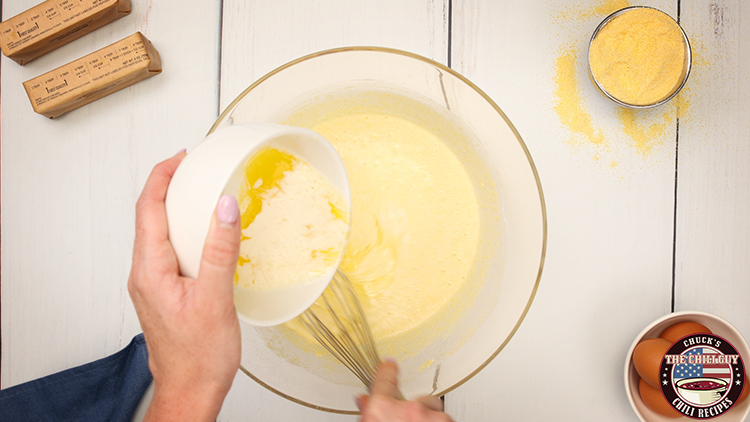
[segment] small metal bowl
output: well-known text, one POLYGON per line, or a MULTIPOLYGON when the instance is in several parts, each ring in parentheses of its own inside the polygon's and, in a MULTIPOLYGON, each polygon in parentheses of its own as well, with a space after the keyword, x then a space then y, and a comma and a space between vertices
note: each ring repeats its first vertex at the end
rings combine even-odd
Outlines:
POLYGON ((589 41, 587 52, 588 72, 590 78, 599 91, 608 98, 619 105, 630 108, 637 109, 645 109, 659 106, 669 101, 679 93, 686 83, 692 66, 692 52, 689 40, 683 28, 668 14, 658 9, 647 6, 631 6, 616 11, 609 15, 598 25, 589 41), (668 96, 650 104, 640 105, 627 103, 617 98, 607 91, 594 76, 591 67, 590 55, 591 53, 591 45, 601 30, 614 19, 627 12, 633 9, 637 9, 642 8, 652 9, 664 14, 674 21, 682 34, 685 48, 685 62, 683 68, 683 72, 679 86, 668 96))

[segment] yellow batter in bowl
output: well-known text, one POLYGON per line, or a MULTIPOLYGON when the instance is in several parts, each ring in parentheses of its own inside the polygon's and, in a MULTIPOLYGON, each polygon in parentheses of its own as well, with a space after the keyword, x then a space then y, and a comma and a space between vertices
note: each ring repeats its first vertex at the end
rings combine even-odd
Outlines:
POLYGON ((332 143, 344 161, 350 181, 352 200, 352 226, 348 250, 340 267, 355 284, 376 340, 396 335, 414 328, 433 316, 462 286, 473 265, 479 237, 479 215, 477 201, 472 184, 462 165, 446 144, 434 134, 412 122, 394 115, 371 113, 354 113, 328 119, 309 128, 322 135, 332 143))
MULTIPOLYGON (((325 51, 307 56, 280 67, 254 83, 229 105, 212 129, 245 122, 279 123, 312 129, 324 135, 339 152, 349 174, 352 199, 352 231, 347 256, 341 267, 358 278, 359 290, 375 328, 379 353, 399 361, 401 391, 407 399, 426 394, 445 394, 479 372, 511 339, 529 308, 540 279, 546 241, 546 225, 541 187, 529 154, 519 134, 495 103, 472 83, 443 65, 407 52, 373 47, 352 47, 325 51)), ((242 372, 270 390, 299 404, 333 412, 356 413, 351 397, 365 391, 358 379, 302 330, 292 323, 264 328, 242 324, 242 372)))
MULTIPOLYGON (((424 104, 380 90, 324 99, 301 107, 284 120, 284 124, 312 129, 326 138, 338 151, 347 169, 352 199, 351 230, 348 249, 340 266, 355 286, 376 340, 385 355, 403 355, 397 347, 389 351, 387 339, 396 339, 420 326, 438 314, 463 287, 473 270, 480 240, 480 211, 474 186, 463 164, 442 137, 459 134, 439 125, 431 127, 408 115, 418 112, 429 120, 430 111, 424 104), (400 113, 400 109, 409 109, 412 113, 400 113)), ((296 318, 285 325, 309 341, 314 341, 296 318)))

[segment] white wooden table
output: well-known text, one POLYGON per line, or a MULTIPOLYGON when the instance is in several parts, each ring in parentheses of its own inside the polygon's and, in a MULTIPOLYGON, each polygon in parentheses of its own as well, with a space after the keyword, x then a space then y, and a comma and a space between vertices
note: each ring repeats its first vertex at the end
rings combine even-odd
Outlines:
MULTIPOLYGON (((696 61, 685 93, 690 103, 677 114, 666 109, 638 115, 639 125, 662 124, 663 131, 648 138, 649 152, 636 145, 617 118, 616 108, 596 93, 586 77, 583 50, 592 31, 607 12, 604 1, 422 0, 132 1, 133 14, 22 67, 2 57, 1 145, 2 281, 1 301, 2 387, 8 387, 114 353, 141 330, 126 289, 132 249, 135 201, 153 164, 201 140, 221 110, 246 87, 267 72, 295 58, 327 48, 351 45, 377 45, 407 50, 451 66, 485 90, 515 123, 534 159, 544 188, 548 219, 548 247, 543 277, 530 312, 511 342, 485 370, 446 397, 447 411, 458 421, 526 420, 530 421, 637 420, 627 403, 621 375, 625 353, 636 334, 650 321, 673 310, 702 310, 725 318, 750 340, 750 100, 750 3, 737 0, 643 1, 679 18, 693 44, 696 61), (136 32, 142 31, 160 51, 164 73, 53 121, 34 114, 20 83, 136 32), (558 58, 566 52, 578 52, 576 78, 585 111, 606 139, 597 146, 564 124, 555 110, 558 58), (568 394, 560 394, 554 379, 566 381, 568 394)), ((356 417, 326 414, 297 405, 270 393, 239 372, 219 419, 270 421, 353 421, 356 417)), ((6 19, 36 4, 38 0, 3 1, 1 14, 6 19)))

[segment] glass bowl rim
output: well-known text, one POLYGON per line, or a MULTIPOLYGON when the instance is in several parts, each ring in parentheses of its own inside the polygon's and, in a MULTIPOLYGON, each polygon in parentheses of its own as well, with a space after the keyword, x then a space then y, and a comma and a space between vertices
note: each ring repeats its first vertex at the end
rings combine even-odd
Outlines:
MULTIPOLYGON (((433 394, 440 397, 454 390, 472 378, 488 365, 504 348, 516 333, 528 312, 534 299, 539 286, 546 256, 547 238, 547 219, 546 206, 541 183, 538 172, 528 149, 520 134, 507 116, 493 100, 482 90, 478 86, 456 71, 438 62, 420 55, 406 51, 392 48, 376 46, 349 46, 323 50, 303 56, 282 65, 269 72, 254 82, 234 99, 220 114, 208 132, 210 135, 227 118, 245 96, 265 81, 287 69, 300 63, 323 56, 341 53, 366 51, 393 54, 417 60, 446 72, 459 80, 478 93, 502 118, 511 130, 525 155, 535 180, 541 209, 542 229, 542 239, 539 265, 535 282, 527 303, 517 322, 509 334, 494 352, 481 364, 467 376, 442 391, 433 394)), ((272 392, 295 403, 317 410, 338 414, 356 415, 358 412, 328 408, 310 403, 284 393, 272 387, 254 375, 240 363, 240 370, 257 383, 272 392)))

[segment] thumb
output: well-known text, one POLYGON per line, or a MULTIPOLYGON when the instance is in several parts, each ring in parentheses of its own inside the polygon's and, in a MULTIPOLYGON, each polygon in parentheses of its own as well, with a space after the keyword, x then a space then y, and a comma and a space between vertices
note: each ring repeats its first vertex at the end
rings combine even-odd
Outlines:
POLYGON ((380 395, 393 398, 400 398, 401 394, 398 388, 398 365, 393 361, 386 361, 381 363, 377 371, 375 379, 373 383, 370 387, 371 396, 380 395))
POLYGON ((423 396, 415 400, 420 403, 429 409, 434 411, 443 412, 444 410, 444 403, 441 398, 436 396, 429 395, 427 396, 423 396))
POLYGON ((199 288, 207 288, 207 295, 226 295, 231 301, 232 283, 238 261, 240 238, 240 230, 239 211, 237 201, 232 195, 225 195, 220 198, 205 242, 198 274, 199 288))

